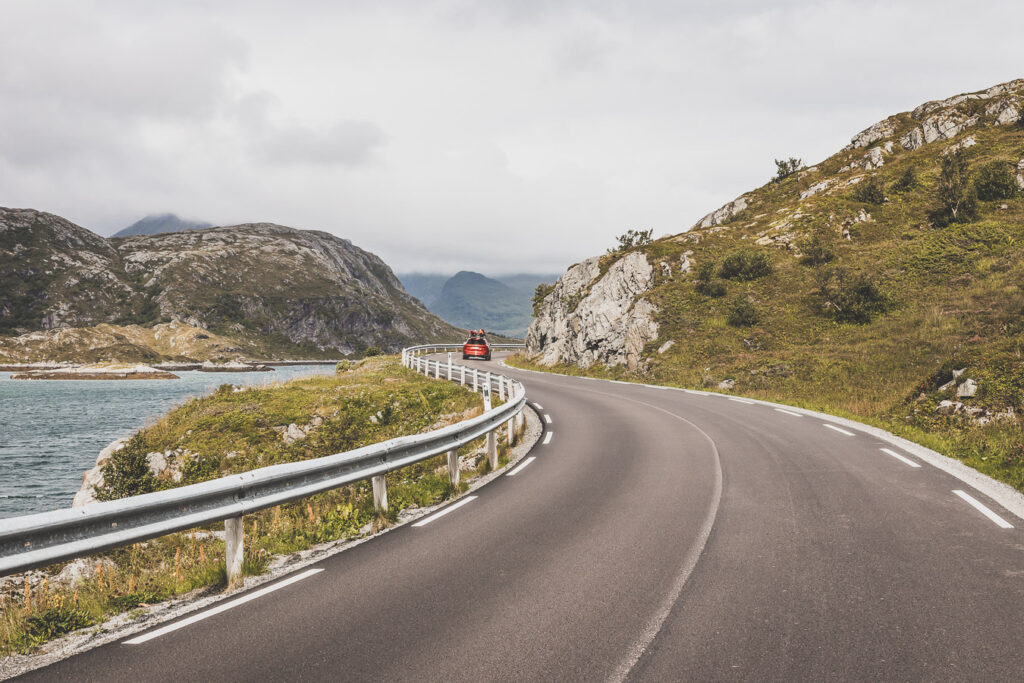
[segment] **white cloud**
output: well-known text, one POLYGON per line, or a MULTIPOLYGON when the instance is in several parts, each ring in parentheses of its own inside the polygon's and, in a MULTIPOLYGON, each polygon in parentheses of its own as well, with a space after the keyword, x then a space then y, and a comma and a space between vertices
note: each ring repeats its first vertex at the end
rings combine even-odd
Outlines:
POLYGON ((547 1, 327 2, 178 2, 4 0, 0 20, 8 28, 0 45, 0 204, 48 209, 107 234, 154 211, 172 211, 219 223, 265 220, 334 232, 376 252, 399 270, 549 271, 604 250, 625 229, 650 227, 658 234, 683 231, 699 217, 771 176, 774 157, 796 155, 811 163, 839 149, 851 135, 879 119, 918 103, 1020 77, 1016 29, 1024 19, 1024 5, 1007 2, 908 2, 711 0, 697 2, 547 1))

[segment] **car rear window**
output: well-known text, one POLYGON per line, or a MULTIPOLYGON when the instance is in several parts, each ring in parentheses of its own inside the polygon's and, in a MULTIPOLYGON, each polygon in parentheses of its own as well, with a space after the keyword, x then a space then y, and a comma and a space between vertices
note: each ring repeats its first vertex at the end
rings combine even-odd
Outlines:
POLYGON ((485 340, 478 338, 470 338, 466 343, 468 344, 472 344, 481 345, 486 343, 485 340))

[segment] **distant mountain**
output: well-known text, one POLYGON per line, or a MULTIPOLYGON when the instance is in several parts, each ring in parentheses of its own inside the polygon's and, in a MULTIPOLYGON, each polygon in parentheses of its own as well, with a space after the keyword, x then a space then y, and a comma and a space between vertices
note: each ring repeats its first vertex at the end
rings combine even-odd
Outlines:
POLYGON ((398 277, 407 291, 429 308, 438 298, 446 282, 450 279, 449 275, 418 273, 409 273, 405 274, 398 274, 398 277))
POLYGON ((389 267, 378 257, 334 235, 264 223, 107 240, 60 217, 35 210, 0 208, 0 335, 17 335, 40 330, 89 327, 103 323, 152 325, 172 320, 208 330, 270 355, 309 357, 359 352, 371 346, 393 352, 405 344, 462 339, 463 334, 430 313, 404 289, 389 267))
MULTIPOLYGON (((429 310, 451 324, 465 328, 483 328, 506 336, 523 338, 532 318, 532 296, 537 284, 544 281, 553 282, 558 278, 554 275, 521 274, 491 278, 475 272, 462 271, 445 280, 435 295, 436 282, 444 276, 417 274, 413 286, 426 293, 429 301, 425 301, 429 310)), ((407 282, 410 276, 402 276, 403 282, 407 282)))
POLYGON ((114 234, 113 237, 121 237, 137 235, 150 235, 175 232, 191 229, 203 229, 212 227, 212 223, 184 220, 172 213, 161 214, 149 215, 114 234))

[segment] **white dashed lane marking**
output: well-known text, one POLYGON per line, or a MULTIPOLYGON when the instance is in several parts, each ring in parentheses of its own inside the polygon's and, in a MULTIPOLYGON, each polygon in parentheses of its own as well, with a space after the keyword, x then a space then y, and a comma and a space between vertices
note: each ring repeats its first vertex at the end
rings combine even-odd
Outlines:
POLYGON ((979 501, 962 490, 954 490, 953 493, 961 498, 984 515, 998 526, 1005 529, 1013 529, 1012 525, 979 501))

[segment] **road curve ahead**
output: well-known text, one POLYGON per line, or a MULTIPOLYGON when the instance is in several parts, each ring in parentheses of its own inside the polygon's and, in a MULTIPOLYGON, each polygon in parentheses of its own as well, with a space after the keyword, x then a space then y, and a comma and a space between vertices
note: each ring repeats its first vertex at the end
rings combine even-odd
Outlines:
POLYGON ((308 568, 201 620, 149 633, 154 637, 103 646, 27 675, 38 680, 318 680, 481 681, 952 679, 1017 680, 1024 665, 1024 535, 1021 520, 957 479, 876 438, 817 418, 727 397, 509 370, 525 382, 531 403, 544 418, 546 434, 523 464, 479 490, 445 515, 400 528, 308 568))

